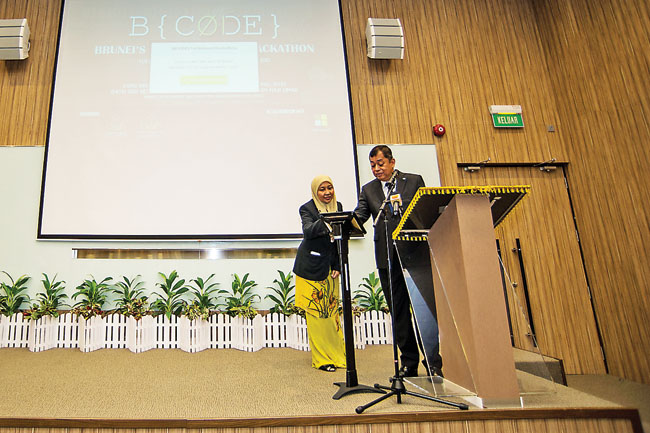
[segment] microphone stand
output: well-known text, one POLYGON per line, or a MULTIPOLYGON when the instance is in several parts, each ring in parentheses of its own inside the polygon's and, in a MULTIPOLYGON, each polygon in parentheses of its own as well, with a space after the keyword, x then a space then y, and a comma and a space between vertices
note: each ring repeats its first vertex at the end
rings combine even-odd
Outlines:
MULTIPOLYGON (((354 334, 353 329, 354 325, 352 313, 349 271, 348 252, 348 242, 350 235, 349 221, 352 217, 349 218, 342 219, 333 218, 328 221, 331 227, 331 232, 336 242, 339 258, 343 313, 343 321, 346 364, 346 381, 333 383, 339 388, 332 398, 337 400, 346 395, 352 393, 366 392, 385 393, 380 389, 358 383, 354 347, 354 334)), ((323 221, 328 220, 322 216, 323 221)), ((341 214, 347 214, 343 212, 341 214)))
POLYGON ((382 203, 379 209, 376 217, 373 222, 373 228, 375 228, 379 222, 379 218, 383 215, 386 221, 386 215, 384 212, 385 206, 389 203, 390 199, 389 198, 393 191, 395 187, 395 179, 397 175, 397 170, 394 170, 392 175, 386 183, 389 187, 389 190, 386 192, 384 201, 382 203))
MULTIPOLYGON (((358 406, 355 410, 356 414, 361 414, 366 409, 373 406, 395 395, 398 404, 402 404, 402 395, 408 395, 455 407, 462 410, 468 410, 469 406, 465 404, 452 402, 435 397, 409 391, 405 387, 403 378, 399 374, 398 352, 395 335, 396 336, 395 318, 391 316, 391 326, 393 338, 393 348, 394 376, 388 379, 392 386, 383 386, 379 384, 374 384, 375 388, 389 392, 364 405, 358 406)), ((391 244, 389 236, 388 223, 388 213, 385 208, 395 187, 394 180, 397 172, 395 170, 389 181, 390 186, 387 192, 384 200, 379 209, 377 217, 372 224, 376 227, 380 216, 383 215, 385 239, 386 239, 389 290, 391 295, 390 298, 391 304, 390 308, 392 316, 394 313, 394 298, 392 278, 392 273, 391 244)), ((401 218, 401 211, 398 205, 397 211, 401 218)))

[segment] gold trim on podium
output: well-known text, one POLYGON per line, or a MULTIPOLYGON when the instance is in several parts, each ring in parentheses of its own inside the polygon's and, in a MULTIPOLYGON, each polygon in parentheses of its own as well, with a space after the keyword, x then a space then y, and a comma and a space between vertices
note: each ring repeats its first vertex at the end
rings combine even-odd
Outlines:
MULTIPOLYGON (((413 241, 427 241, 427 234, 422 230, 409 230, 405 227, 413 213, 416 206, 425 197, 433 195, 442 196, 438 204, 445 207, 455 195, 485 195, 489 197, 492 202, 495 199, 503 199, 507 201, 507 205, 504 211, 499 215, 493 215, 495 226, 502 222, 513 207, 529 192, 531 187, 528 185, 511 185, 513 186, 499 185, 497 186, 492 185, 488 186, 461 186, 439 187, 423 187, 418 190, 406 210, 400 222, 391 237, 396 240, 413 241)), ((431 227, 437 218, 438 215, 430 217, 427 226, 431 227)))

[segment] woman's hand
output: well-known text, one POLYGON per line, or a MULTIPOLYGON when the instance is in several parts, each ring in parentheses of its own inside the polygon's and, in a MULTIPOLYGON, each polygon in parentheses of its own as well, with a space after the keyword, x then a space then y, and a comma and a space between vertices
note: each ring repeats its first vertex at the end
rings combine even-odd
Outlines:
POLYGON ((332 270, 331 275, 333 279, 339 278, 338 277, 340 274, 340 272, 336 270, 332 270))

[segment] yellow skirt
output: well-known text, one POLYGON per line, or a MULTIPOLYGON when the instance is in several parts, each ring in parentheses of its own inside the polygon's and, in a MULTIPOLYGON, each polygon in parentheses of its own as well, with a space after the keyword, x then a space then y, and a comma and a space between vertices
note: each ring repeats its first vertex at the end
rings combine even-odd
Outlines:
POLYGON ((340 368, 345 368, 345 347, 338 310, 339 288, 338 280, 333 279, 330 275, 325 281, 313 281, 296 276, 296 286, 295 304, 306 311, 306 320, 310 346, 312 355, 312 366, 316 368, 330 364, 340 368))

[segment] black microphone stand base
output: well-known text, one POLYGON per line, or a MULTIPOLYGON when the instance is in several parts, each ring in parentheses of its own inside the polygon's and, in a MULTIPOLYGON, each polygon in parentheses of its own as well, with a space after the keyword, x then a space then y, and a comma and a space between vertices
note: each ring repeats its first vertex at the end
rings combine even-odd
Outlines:
POLYGON ((394 376, 389 379, 391 383, 390 387, 383 386, 379 384, 375 384, 374 387, 381 390, 387 390, 389 392, 374 400, 364 405, 357 407, 355 410, 357 414, 361 414, 366 409, 376 404, 393 396, 396 396, 398 405, 402 403, 401 399, 402 395, 408 395, 428 400, 447 405, 463 410, 468 410, 469 406, 466 404, 453 402, 441 399, 431 396, 412 392, 407 390, 404 385, 402 377, 394 376))
POLYGON ((344 382, 335 382, 334 385, 339 386, 339 390, 334 394, 333 399, 337 400, 344 396, 348 394, 357 393, 370 392, 386 394, 383 390, 378 388, 366 385, 349 386, 344 382))
POLYGON ((346 372, 346 382, 335 382, 334 385, 339 386, 339 390, 334 394, 333 399, 337 400, 344 396, 348 394, 365 392, 384 393, 386 392, 382 390, 372 386, 364 385, 359 385, 357 377, 356 369, 352 369, 346 372))

